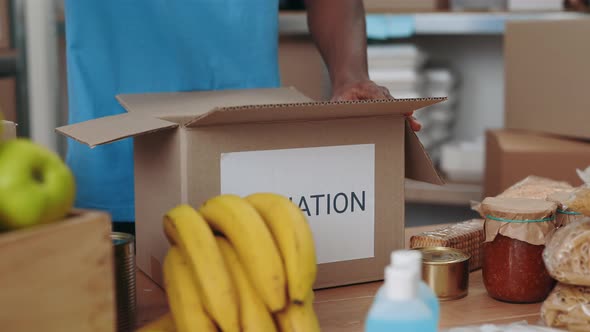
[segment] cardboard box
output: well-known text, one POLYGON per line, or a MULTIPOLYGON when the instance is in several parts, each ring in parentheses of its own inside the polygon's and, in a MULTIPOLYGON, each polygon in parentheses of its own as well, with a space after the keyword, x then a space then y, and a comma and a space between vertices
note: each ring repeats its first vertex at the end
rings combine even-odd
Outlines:
POLYGON ((7 78, 0 78, 0 111, 3 115, 3 119, 10 121, 17 122, 16 105, 16 80, 12 77, 7 78))
POLYGON ((307 96, 317 101, 328 99, 330 94, 330 86, 329 79, 325 65, 317 48, 309 36, 297 36, 281 36, 279 40, 279 60, 281 80, 283 86, 288 87, 292 86, 307 96))
POLYGON ((2 137, 0 137, 0 141, 8 140, 9 139, 16 138, 16 124, 12 122, 8 121, 2 121, 2 137))
POLYGON ((11 18, 10 11, 10 7, 9 0, 0 0, 0 49, 6 49, 11 47, 11 43, 10 16, 11 18))
POLYGON ((484 191, 485 197, 496 196, 515 183, 530 175, 545 177, 561 181, 566 181, 575 186, 583 184, 576 172, 577 168, 584 169, 590 165, 590 143, 586 142, 528 132, 511 130, 496 130, 487 132, 486 139, 486 162, 484 191))
POLYGON ((246 194, 264 191, 276 192, 291 197, 308 215, 316 243, 319 265, 319 273, 316 287, 334 286, 381 279, 392 250, 402 248, 404 244, 404 176, 433 183, 442 183, 414 132, 410 130, 402 114, 439 102, 445 98, 331 103, 311 102, 309 98, 290 88, 273 89, 122 95, 116 97, 128 113, 62 127, 58 131, 91 147, 134 136, 137 262, 139 267, 158 283, 162 284, 161 263, 168 246, 162 230, 162 215, 181 202, 198 207, 207 199, 222 193, 246 194))
POLYGON ((590 19, 577 19, 575 20, 558 20, 515 22, 507 23, 504 46, 505 78, 505 127, 513 129, 521 129, 556 134, 571 137, 590 139, 590 131, 587 124, 590 123, 590 98, 585 98, 590 84, 590 75, 587 69, 590 56, 590 44, 586 42, 590 28, 590 19))
POLYGON ((441 7, 438 6, 445 2, 438 0, 364 0, 364 4, 366 12, 405 12, 434 11, 441 7))
POLYGON ((0 307, 0 322, 2 322, 2 331, 43 331, 52 332, 75 331, 115 331, 115 300, 112 244, 110 237, 110 219, 107 214, 90 211, 77 211, 65 220, 22 230, 0 233, 0 307))

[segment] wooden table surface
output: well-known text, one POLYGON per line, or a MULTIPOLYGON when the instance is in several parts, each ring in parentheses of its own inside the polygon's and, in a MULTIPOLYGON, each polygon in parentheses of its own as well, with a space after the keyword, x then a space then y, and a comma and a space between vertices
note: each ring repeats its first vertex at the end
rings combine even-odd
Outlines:
MULTIPOLYGON (((532 324, 540 323, 539 313, 541 304, 508 304, 491 299, 487 294, 482 281, 481 270, 473 272, 470 276, 468 296, 462 299, 451 301, 441 302, 441 328, 488 323, 501 324, 525 320, 532 324)), ((333 332, 363 331, 363 322, 375 294, 382 283, 377 282, 320 290, 316 291, 314 306, 319 319, 322 331, 333 332)), ((139 327, 167 312, 168 309, 164 291, 139 270, 137 274, 138 325, 139 327)), ((405 231, 407 240, 412 235, 434 227, 429 226, 425 227, 409 228, 405 231)))

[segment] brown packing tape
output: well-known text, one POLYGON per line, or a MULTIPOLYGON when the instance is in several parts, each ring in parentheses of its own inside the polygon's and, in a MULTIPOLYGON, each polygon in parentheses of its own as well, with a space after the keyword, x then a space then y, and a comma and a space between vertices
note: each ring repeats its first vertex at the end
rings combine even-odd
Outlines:
POLYGON ((484 200, 481 205, 482 216, 485 220, 484 228, 486 235, 485 242, 493 241, 498 234, 529 243, 535 245, 545 245, 547 239, 555 229, 555 222, 554 220, 557 207, 555 203, 537 199, 517 198, 499 198, 491 197, 484 200), (542 220, 547 219, 549 221, 541 222, 525 222, 533 220, 542 220), (510 220, 511 222, 501 220, 510 220))

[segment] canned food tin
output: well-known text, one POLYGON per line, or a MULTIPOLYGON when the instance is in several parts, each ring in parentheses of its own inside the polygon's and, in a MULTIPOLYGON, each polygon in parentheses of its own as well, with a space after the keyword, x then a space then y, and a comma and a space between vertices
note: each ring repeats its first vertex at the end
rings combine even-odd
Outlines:
POLYGON ((117 332, 129 332, 135 330, 136 300, 136 286, 135 281, 136 277, 135 258, 134 237, 129 234, 117 232, 112 232, 111 236, 114 252, 114 263, 116 290, 117 324, 117 332))
POLYGON ((441 301, 457 299, 465 297, 468 293, 469 269, 469 262, 470 256, 462 251, 456 249, 444 247, 427 247, 415 249, 422 252, 423 258, 423 280, 430 286, 441 301))

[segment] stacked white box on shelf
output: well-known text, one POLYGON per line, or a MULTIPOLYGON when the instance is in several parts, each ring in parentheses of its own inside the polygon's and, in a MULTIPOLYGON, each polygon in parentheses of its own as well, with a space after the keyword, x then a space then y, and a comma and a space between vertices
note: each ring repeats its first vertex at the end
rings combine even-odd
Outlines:
POLYGON ((524 10, 533 11, 538 11, 542 10, 547 11, 556 10, 554 11, 559 11, 563 9, 563 0, 508 0, 508 10, 513 11, 526 11, 524 10))
POLYGON ((485 143, 483 137, 480 137, 473 141, 460 141, 447 143, 442 146, 441 151, 440 169, 448 180, 455 182, 460 182, 481 183, 484 171, 485 151, 485 143))
POLYGON ((427 56, 416 46, 412 44, 381 44, 377 45, 370 45, 368 49, 368 60, 370 77, 378 84, 389 89, 394 98, 415 98, 435 96, 448 97, 449 101, 430 107, 429 111, 419 112, 414 115, 422 125, 422 129, 418 134, 423 144, 435 162, 440 154, 440 145, 449 139, 454 118, 455 103, 454 92, 455 80, 450 70, 443 68, 424 69, 427 56))
POLYGON ((370 45, 368 48, 368 60, 370 77, 378 84, 387 87, 395 98, 413 98, 422 97, 421 89, 423 78, 419 71, 423 64, 425 59, 424 55, 415 45, 409 44, 396 44, 392 45, 370 45))
POLYGON ((506 5, 507 0, 450 0, 449 6, 452 11, 477 10, 497 11, 501 11, 506 9, 507 3, 506 5))
POLYGON ((440 155, 440 148, 442 144, 450 139, 452 135, 452 128, 456 114, 455 80, 450 70, 446 68, 431 68, 423 70, 424 82, 424 95, 429 96, 443 96, 448 97, 447 101, 435 107, 430 107, 419 115, 418 121, 427 124, 418 134, 422 142, 423 142, 433 161, 438 162, 440 155))

